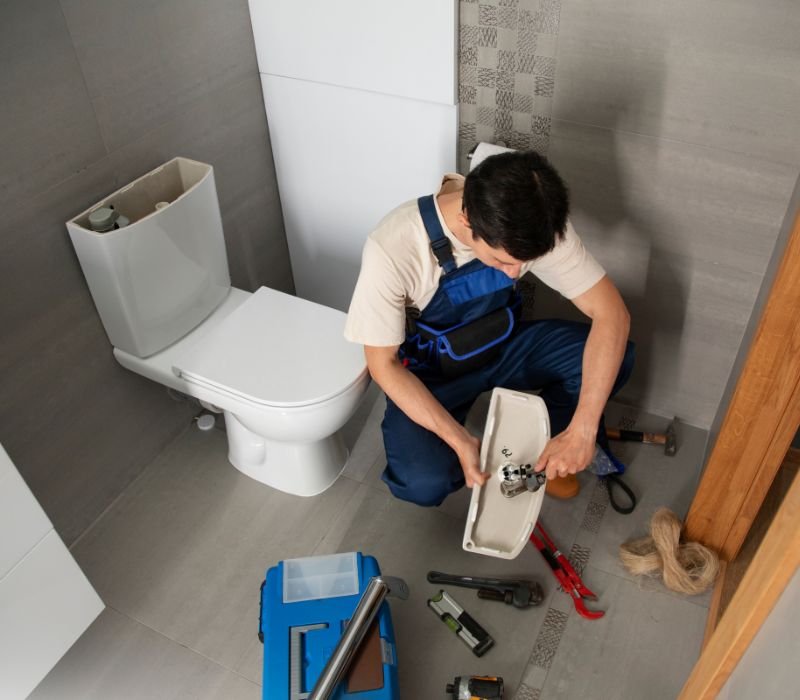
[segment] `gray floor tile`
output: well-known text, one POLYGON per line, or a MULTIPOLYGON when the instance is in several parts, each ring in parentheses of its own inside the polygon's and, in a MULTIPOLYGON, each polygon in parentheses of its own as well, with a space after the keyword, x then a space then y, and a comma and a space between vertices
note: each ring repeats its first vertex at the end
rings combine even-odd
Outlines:
POLYGON ((649 700, 674 700, 690 672, 699 654, 705 622, 705 612, 697 606, 656 592, 640 590, 634 583, 597 570, 591 570, 590 574, 596 582, 600 599, 596 606, 607 611, 606 617, 589 622, 572 612, 567 621, 540 696, 544 700, 587 698, 594 700, 614 700, 645 697, 649 700))
POLYGON ((31 695, 31 700, 134 700, 148 698, 191 698, 195 700, 256 700, 262 696, 260 687, 225 668, 115 611, 107 608, 54 668, 31 695))
MULTIPOLYGON (((659 446, 633 443, 613 443, 614 451, 628 467, 624 479, 638 497, 638 503, 634 512, 628 515, 618 514, 609 507, 605 511, 599 530, 594 538, 584 538, 579 542, 591 548, 589 563, 593 567, 618 576, 635 580, 622 566, 618 556, 619 546, 627 540, 648 534, 648 523, 654 512, 661 506, 669 508, 681 519, 685 516, 699 481, 707 431, 683 424, 678 426, 679 446, 675 457, 667 457, 659 446)), ((668 592, 659 581, 644 578, 637 580, 641 589, 668 592)), ((640 413, 641 426, 657 426, 664 424, 664 418, 640 413)), ((687 600, 706 607, 710 599, 710 592, 687 600)))
MULTIPOLYGON (((66 658, 41 689, 52 693, 54 679, 76 697, 99 697, 118 678, 122 688, 150 664, 151 640, 167 645, 164 656, 191 696, 196 683, 208 688, 206 697, 247 697, 262 679, 263 647, 255 638, 259 587, 265 568, 285 558, 359 550, 377 558, 384 573, 403 577, 412 589, 409 601, 392 601, 403 698, 436 698, 456 675, 483 673, 504 676, 508 698, 639 697, 653 687, 656 698, 673 696, 697 656, 705 618, 704 602, 667 593, 659 583, 628 580, 616 561, 616 548, 626 537, 639 534, 655 505, 668 505, 682 515, 695 484, 706 433, 684 426, 678 456, 670 461, 654 447, 619 442, 617 452, 630 468, 630 479, 643 503, 634 516, 619 516, 608 509, 594 475, 581 474, 582 492, 570 502, 546 499, 541 518, 558 546, 570 554, 588 586, 601 597, 589 606, 609 611, 604 620, 592 623, 576 616, 570 598, 558 588, 548 566, 530 546, 514 562, 464 552, 461 546, 468 489, 453 495, 440 508, 422 508, 394 499, 379 478, 384 463, 379 434, 383 397, 377 394, 367 400, 344 433, 355 454, 380 453, 374 464, 364 471, 372 456, 357 464, 326 493, 313 499, 298 499, 264 487, 243 476, 227 463, 224 434, 187 431, 157 459, 74 548, 75 555, 111 610, 99 634, 91 629, 80 643, 89 649, 66 658), (546 596, 543 605, 523 611, 478 598, 473 590, 446 588, 494 637, 497 645, 479 660, 427 609, 426 600, 439 588, 425 579, 432 569, 458 574, 531 578, 543 584, 546 596), (144 646, 144 651, 129 654, 133 667, 122 669, 94 649, 95 644, 124 656, 130 645, 144 646), (655 648, 659 644, 680 647, 661 665, 639 649, 655 648), (193 661, 171 660, 172 639, 193 661), (586 513, 599 506, 596 527, 586 529, 586 513), (609 661, 621 655, 627 676, 619 679, 619 665, 609 661), (130 625, 136 629, 135 642, 128 641, 130 625)), ((612 405, 608 423, 627 419, 630 427, 659 427, 665 419, 612 405)), ((177 681, 167 673, 162 682, 168 696, 177 681)), ((482 419, 478 405, 471 429, 479 433, 482 419)))
POLYGON ((236 673, 260 686, 263 682, 264 645, 255 636, 242 658, 233 669, 236 673))
POLYGON ((577 496, 572 499, 562 500, 549 497, 546 489, 540 517, 544 526, 557 545, 567 551, 574 540, 593 495, 597 480, 595 476, 586 472, 577 474, 580 486, 580 490, 577 496))
POLYGON ((265 569, 283 558, 305 556, 314 550, 356 490, 357 483, 341 477, 328 491, 314 498, 300 498, 272 490, 240 474, 227 462, 225 435, 220 431, 188 431, 152 464, 142 476, 75 547, 73 553, 106 604, 219 663, 234 669, 251 645, 257 631, 258 593, 265 569))
POLYGON ((504 676, 510 693, 514 691, 533 647, 533 643, 545 614, 545 606, 520 611, 502 604, 478 599, 474 591, 452 587, 446 588, 496 640, 496 646, 479 660, 426 607, 426 600, 440 588, 426 581, 428 570, 437 570, 455 574, 533 578, 541 582, 549 595, 555 592, 547 566, 531 546, 512 562, 466 553, 462 548, 463 523, 440 510, 423 508, 399 501, 385 492, 364 484, 345 508, 345 512, 315 553, 356 550, 376 557, 384 573, 404 578, 411 589, 410 600, 391 602, 397 638, 401 692, 404 698, 434 698, 444 694, 445 685, 457 675, 484 673, 504 676))
POLYGON ((342 430, 343 437, 350 450, 350 454, 343 473, 347 477, 362 482, 377 462, 385 460, 382 435, 380 426, 385 408, 385 396, 376 384, 372 382, 357 412, 342 430))

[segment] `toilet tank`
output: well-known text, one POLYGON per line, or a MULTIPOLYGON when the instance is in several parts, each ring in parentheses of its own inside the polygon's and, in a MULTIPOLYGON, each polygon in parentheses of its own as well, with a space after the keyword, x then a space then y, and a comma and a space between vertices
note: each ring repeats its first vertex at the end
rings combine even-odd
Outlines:
POLYGON ((178 156, 115 192, 66 223, 67 228, 91 293, 106 332, 113 346, 142 358, 162 350, 194 329, 222 302, 231 287, 213 168, 209 165, 178 156), (101 233, 91 230, 88 217, 96 210, 110 205, 130 222, 127 226, 101 233))

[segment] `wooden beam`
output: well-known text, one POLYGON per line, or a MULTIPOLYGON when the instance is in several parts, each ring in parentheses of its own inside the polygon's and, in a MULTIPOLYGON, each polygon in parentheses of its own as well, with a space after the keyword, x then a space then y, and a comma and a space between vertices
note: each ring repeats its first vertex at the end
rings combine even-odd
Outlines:
POLYGON ((800 477, 796 477, 740 585, 680 694, 678 700, 714 700, 800 564, 800 528, 796 527, 800 519, 800 477))
POLYGON ((718 551, 723 559, 729 561, 736 555, 800 424, 800 249, 800 210, 795 215, 793 228, 750 350, 698 489, 686 519, 685 538, 700 542, 718 551))
POLYGON ((720 611, 727 572, 727 563, 723 559, 720 563, 720 570, 713 590, 712 597, 709 608, 701 651, 705 649, 718 625, 720 611))
POLYGON ((719 574, 714 587, 701 649, 705 649, 724 612, 728 606, 758 550, 786 494, 800 471, 800 449, 789 450, 752 525, 738 554, 731 562, 721 561, 719 574))

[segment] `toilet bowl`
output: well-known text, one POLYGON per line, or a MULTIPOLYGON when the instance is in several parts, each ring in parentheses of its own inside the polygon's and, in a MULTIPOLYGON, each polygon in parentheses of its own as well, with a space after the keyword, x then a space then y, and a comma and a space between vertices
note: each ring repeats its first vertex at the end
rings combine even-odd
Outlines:
POLYGON ((191 396, 225 416, 229 461, 243 473, 278 490, 302 496, 316 495, 331 486, 346 465, 347 453, 338 432, 355 412, 370 382, 362 348, 343 339, 345 313, 265 287, 251 293, 231 287, 212 167, 179 157, 128 185, 68 222, 67 227, 117 361, 125 368, 191 396), (132 222, 123 228, 98 233, 89 229, 89 213, 111 204, 132 222))
POLYGON ((361 349, 343 339, 344 313, 264 287, 251 294, 233 287, 216 310, 191 333, 160 352, 143 359, 115 347, 114 355, 121 366, 200 400, 211 409, 223 413, 228 440, 228 459, 235 467, 252 478, 284 492, 311 497, 329 488, 343 470, 348 454, 338 433, 357 408, 370 382, 361 349), (291 326, 303 330, 298 336, 280 332, 291 326))

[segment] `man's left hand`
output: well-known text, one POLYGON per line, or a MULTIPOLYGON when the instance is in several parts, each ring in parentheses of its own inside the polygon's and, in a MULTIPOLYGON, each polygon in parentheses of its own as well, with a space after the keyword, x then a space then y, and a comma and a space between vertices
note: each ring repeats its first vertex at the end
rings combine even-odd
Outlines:
POLYGON ((548 479, 553 479, 582 471, 590 464, 594 455, 595 447, 596 433, 592 431, 582 431, 570 427, 550 440, 545 447, 536 464, 535 471, 539 472, 544 470, 548 479))

